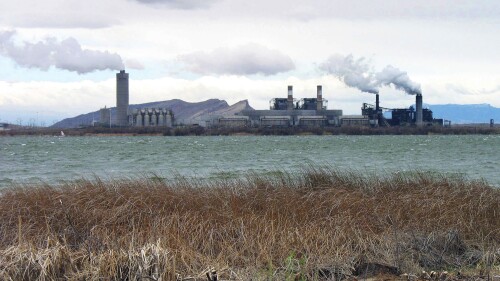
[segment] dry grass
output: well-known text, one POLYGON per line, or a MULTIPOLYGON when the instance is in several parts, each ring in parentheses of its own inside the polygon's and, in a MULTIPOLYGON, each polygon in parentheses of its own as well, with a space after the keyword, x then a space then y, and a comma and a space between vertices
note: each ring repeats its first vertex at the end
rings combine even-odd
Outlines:
POLYGON ((421 172, 394 174, 385 177, 363 176, 354 172, 341 172, 328 168, 310 168, 298 173, 277 172, 266 175, 251 174, 238 180, 196 180, 179 177, 169 180, 156 177, 120 181, 82 180, 59 186, 44 185, 16 187, 0 191, 0 280, 47 280, 62 279, 85 280, 186 280, 190 277, 206 280, 204 273, 211 267, 216 268, 223 279, 250 280, 313 280, 338 279, 355 274, 362 275, 374 264, 387 266, 401 272, 418 272, 422 270, 472 270, 478 275, 500 270, 500 190, 485 183, 421 172))

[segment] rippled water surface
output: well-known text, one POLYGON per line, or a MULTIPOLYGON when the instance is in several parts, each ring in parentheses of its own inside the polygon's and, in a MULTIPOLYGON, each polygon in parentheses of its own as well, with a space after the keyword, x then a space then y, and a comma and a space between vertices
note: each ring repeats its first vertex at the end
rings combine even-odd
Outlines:
POLYGON ((175 173, 189 176, 215 177, 225 175, 235 176, 250 171, 264 173, 274 170, 282 170, 293 171, 310 164, 319 164, 348 169, 380 173, 409 170, 437 171, 447 173, 460 173, 472 178, 482 178, 495 185, 500 187, 500 136, 466 135, 462 136, 260 136, 188 137, 101 137, 0 137, 0 187, 5 187, 14 182, 24 182, 43 181, 52 183, 97 175, 106 178, 118 178, 142 176, 149 173, 155 173, 161 176, 169 176, 175 173))

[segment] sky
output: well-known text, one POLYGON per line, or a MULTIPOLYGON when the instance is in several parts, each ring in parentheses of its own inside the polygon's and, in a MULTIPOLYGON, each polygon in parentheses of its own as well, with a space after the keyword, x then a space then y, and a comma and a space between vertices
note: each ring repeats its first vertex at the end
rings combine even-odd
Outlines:
POLYGON ((374 103, 374 92, 380 92, 381 106, 390 108, 411 106, 414 102, 413 93, 422 92, 426 104, 474 104, 487 103, 500 108, 500 0, 308 0, 92 0, 7 0, 0 2, 0 122, 23 124, 50 125, 56 121, 115 105, 115 73, 123 68, 130 73, 130 104, 176 99, 194 102, 215 98, 226 100, 230 104, 246 99, 255 109, 267 109, 271 98, 287 96, 287 85, 294 85, 294 98, 315 97, 316 85, 323 85, 323 97, 328 100, 328 109, 343 109, 345 114, 359 114, 363 102, 374 103))

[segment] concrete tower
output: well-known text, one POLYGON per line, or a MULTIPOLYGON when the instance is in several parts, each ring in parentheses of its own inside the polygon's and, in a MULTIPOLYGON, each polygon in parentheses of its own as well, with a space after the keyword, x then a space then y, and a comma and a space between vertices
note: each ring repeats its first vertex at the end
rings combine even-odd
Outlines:
POLYGON ((117 113, 115 119, 115 125, 120 126, 129 126, 128 119, 129 95, 129 74, 124 71, 126 70, 122 70, 116 74, 117 85, 116 90, 117 91, 116 96, 117 101, 116 105, 117 109, 117 113))
POLYGON ((294 105, 293 102, 293 86, 289 85, 288 88, 287 106, 287 110, 293 110, 294 105))
POLYGON ((323 110, 323 106, 322 91, 322 85, 318 85, 317 88, 317 109, 315 110, 319 111, 323 110))
POLYGON ((421 94, 417 94, 416 97, 416 125, 418 126, 422 126, 423 124, 423 103, 422 96, 421 94))

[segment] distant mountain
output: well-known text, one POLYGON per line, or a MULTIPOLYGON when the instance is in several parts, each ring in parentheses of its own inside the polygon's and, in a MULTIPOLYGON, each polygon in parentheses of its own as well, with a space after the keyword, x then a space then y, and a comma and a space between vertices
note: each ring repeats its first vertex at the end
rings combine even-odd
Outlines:
POLYGON ((455 124, 480 123, 489 123, 490 119, 494 119, 496 123, 500 123, 500 108, 495 108, 488 104, 474 104, 464 105, 454 104, 434 105, 430 105, 424 104, 424 108, 428 108, 433 111, 434 118, 440 118, 450 120, 455 124))
MULTIPOLYGON (((206 120, 219 116, 227 116, 234 115, 245 109, 252 109, 246 99, 230 106, 226 101, 217 99, 210 99, 202 102, 192 103, 183 101, 178 99, 173 100, 163 101, 140 104, 134 104, 129 106, 129 110, 145 108, 166 108, 172 110, 177 123, 188 124, 200 124, 206 120)), ((51 126, 57 128, 76 128, 82 126, 90 126, 94 120, 99 123, 99 111, 96 111, 65 119, 51 126)), ((110 108, 112 117, 116 115, 116 108, 110 108)))

